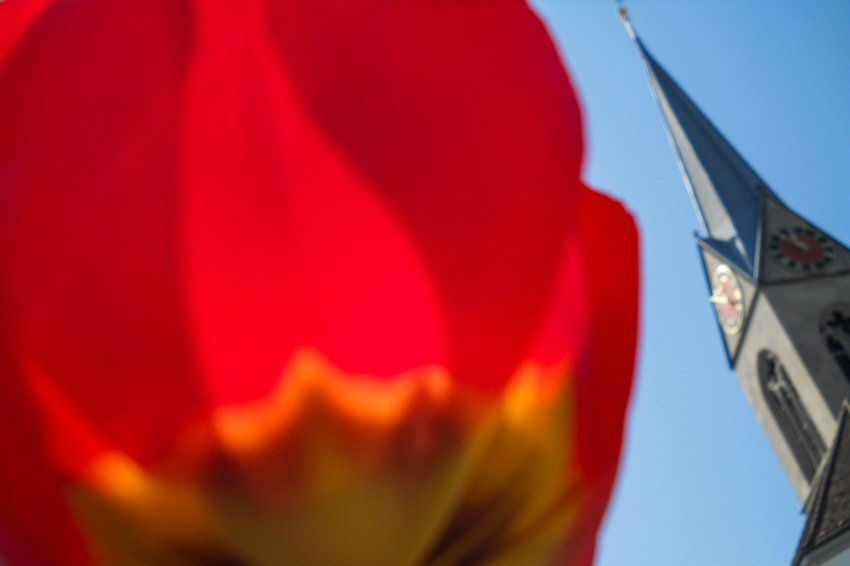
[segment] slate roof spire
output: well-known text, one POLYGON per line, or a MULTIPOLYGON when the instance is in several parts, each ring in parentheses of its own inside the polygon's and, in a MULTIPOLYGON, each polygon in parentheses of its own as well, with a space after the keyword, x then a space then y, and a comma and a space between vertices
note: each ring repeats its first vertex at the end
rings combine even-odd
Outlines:
MULTIPOLYGON (((850 419, 850 406, 846 400, 841 409, 834 439, 813 481, 811 492, 805 508, 807 519, 793 562, 791 566, 802 566, 805 559, 818 549, 850 531, 850 431, 847 430, 850 419)), ((805 560, 806 564, 821 564, 821 561, 815 561, 805 560)))
POLYGON ((631 36, 635 41, 645 65, 651 89, 660 109, 668 134, 703 230, 704 240, 752 276, 757 262, 758 243, 765 197, 769 195, 776 200, 762 180, 651 55, 633 29, 627 17, 625 9, 621 7, 618 12, 631 36))

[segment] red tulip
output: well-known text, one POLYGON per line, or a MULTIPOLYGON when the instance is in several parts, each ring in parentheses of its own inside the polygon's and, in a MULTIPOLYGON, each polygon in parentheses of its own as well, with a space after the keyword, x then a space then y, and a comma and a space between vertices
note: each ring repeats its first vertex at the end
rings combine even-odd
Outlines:
POLYGON ((66 0, 6 0, 0 4, 0 515, 0 552, 12 566, 143 565, 589 564, 616 467, 635 349, 637 308, 636 231, 621 205, 584 187, 579 179, 582 145, 579 108, 568 79, 540 22, 520 0, 239 0, 66 0))

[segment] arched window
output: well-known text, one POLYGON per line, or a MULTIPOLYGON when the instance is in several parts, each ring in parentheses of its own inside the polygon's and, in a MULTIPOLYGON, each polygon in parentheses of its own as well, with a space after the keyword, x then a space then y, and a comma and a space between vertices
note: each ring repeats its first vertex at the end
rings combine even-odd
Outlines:
POLYGON ((790 380, 783 365, 775 354, 767 350, 762 350, 758 357, 758 371, 763 395, 776 421, 783 433, 800 467, 809 482, 811 481, 825 451, 825 444, 800 399, 796 389, 790 380))
POLYGON ((820 320, 820 331, 825 341, 825 345, 840 367, 846 378, 850 379, 850 305, 839 303, 835 303, 828 306, 822 314, 820 320))

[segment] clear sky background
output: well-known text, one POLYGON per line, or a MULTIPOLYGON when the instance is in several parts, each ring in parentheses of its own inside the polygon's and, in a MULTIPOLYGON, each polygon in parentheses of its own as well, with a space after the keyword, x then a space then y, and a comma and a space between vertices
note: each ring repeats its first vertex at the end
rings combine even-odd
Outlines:
MULTIPOLYGON (((586 147, 585 180, 625 201, 638 218, 643 238, 643 321, 637 380, 629 416, 626 449, 616 492, 601 537, 597 566, 749 566, 789 564, 803 524, 799 504, 733 374, 728 368, 693 237, 699 226, 635 48, 616 15, 612 0, 531 0, 555 38, 584 106, 586 147)), ((844 0, 789 1, 745 0, 625 0, 632 22, 648 49, 787 205, 839 240, 850 245, 850 4, 844 0)))

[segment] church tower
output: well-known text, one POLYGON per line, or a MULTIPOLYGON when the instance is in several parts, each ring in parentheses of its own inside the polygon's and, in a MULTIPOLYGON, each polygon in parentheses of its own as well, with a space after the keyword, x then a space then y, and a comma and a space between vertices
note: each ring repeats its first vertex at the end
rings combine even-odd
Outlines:
POLYGON ((727 357, 797 496, 804 502, 835 434, 844 399, 850 398, 850 250, 784 204, 720 133, 646 49, 624 17, 628 31, 635 40, 703 232, 695 237, 706 278, 709 304, 716 319, 727 357))

